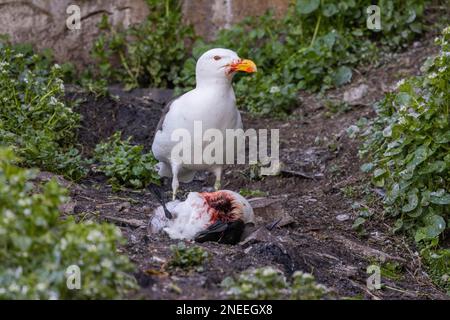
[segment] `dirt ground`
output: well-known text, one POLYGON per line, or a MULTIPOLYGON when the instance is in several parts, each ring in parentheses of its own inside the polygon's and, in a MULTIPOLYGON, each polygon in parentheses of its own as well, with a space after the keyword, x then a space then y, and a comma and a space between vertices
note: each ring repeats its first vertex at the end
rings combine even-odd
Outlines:
MULTIPOLYGON (((232 275, 251 267, 272 266, 279 268, 288 277, 297 270, 313 273, 318 282, 331 288, 337 298, 349 297, 367 299, 448 299, 444 292, 432 284, 424 269, 414 244, 401 235, 395 235, 390 232, 388 216, 382 219, 380 190, 370 189, 365 176, 359 171, 358 142, 349 138, 344 130, 362 117, 373 117, 372 103, 378 100, 400 79, 420 72, 419 68, 425 59, 437 51, 430 39, 414 43, 408 51, 388 57, 381 66, 356 71, 352 84, 327 93, 326 97, 319 98, 312 95, 301 94, 299 108, 286 120, 263 119, 243 113, 244 127, 249 128, 280 128, 280 154, 283 165, 283 174, 256 179, 252 177, 250 169, 245 166, 227 167, 223 180, 223 188, 238 191, 243 188, 267 192, 266 199, 255 200, 257 215, 261 214, 258 227, 278 216, 287 218, 286 223, 269 232, 264 228, 259 229, 240 244, 234 246, 211 243, 196 244, 207 250, 213 257, 205 263, 203 272, 168 269, 166 264, 171 254, 169 245, 179 243, 163 235, 148 235, 147 224, 158 202, 148 191, 126 190, 113 193, 104 176, 92 173, 78 185, 60 180, 70 190, 71 202, 64 207, 65 213, 75 215, 81 220, 92 219, 112 222, 120 227, 128 241, 121 249, 136 265, 136 277, 141 289, 129 298, 160 299, 224 299, 219 282, 227 276, 232 275), (366 268, 373 263, 380 265, 395 263, 399 274, 381 274, 383 289, 369 292, 366 285, 366 268), (358 212, 353 205, 369 197, 362 192, 365 187, 374 201, 369 209, 378 218, 369 220, 363 234, 351 228, 358 212), (365 85, 363 96, 356 99, 348 106, 332 111, 327 106, 327 100, 342 100, 345 92, 353 93, 365 85)), ((94 145, 117 130, 122 130, 125 136, 132 135, 135 142, 150 147, 156 126, 164 103, 171 95, 171 91, 142 89, 126 93, 117 88, 110 89, 115 98, 95 98, 72 87, 66 96, 70 101, 79 100, 78 109, 84 117, 78 137, 85 153, 90 154, 94 145)), ((193 183, 181 185, 184 192, 207 190, 213 186, 213 176, 202 174, 193 183)), ((165 180, 164 187, 170 197, 170 182, 165 180)), ((51 176, 43 173, 43 180, 51 176)))

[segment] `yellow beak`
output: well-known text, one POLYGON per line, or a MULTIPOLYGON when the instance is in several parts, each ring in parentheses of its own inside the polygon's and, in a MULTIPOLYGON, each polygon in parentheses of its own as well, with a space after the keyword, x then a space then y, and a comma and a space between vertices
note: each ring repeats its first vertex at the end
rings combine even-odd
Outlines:
POLYGON ((237 71, 241 71, 249 73, 252 73, 257 72, 257 68, 255 63, 252 61, 247 59, 243 59, 235 63, 231 64, 231 70, 232 72, 237 71))

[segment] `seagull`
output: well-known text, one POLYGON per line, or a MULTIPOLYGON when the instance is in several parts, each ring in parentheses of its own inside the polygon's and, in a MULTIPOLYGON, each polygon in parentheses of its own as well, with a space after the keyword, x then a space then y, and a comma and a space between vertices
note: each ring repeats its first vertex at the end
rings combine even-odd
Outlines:
POLYGON ((246 224, 254 223, 254 213, 252 208, 248 201, 238 193, 228 190, 222 190, 214 192, 190 192, 185 201, 176 200, 166 203, 167 209, 171 212, 172 218, 167 218, 163 205, 155 209, 153 217, 150 221, 149 228, 150 233, 166 232, 171 239, 179 239, 194 240, 198 242, 213 241, 228 244, 235 244, 239 242, 246 224))
MULTIPOLYGON (((193 160, 188 163, 180 158, 174 159, 171 154, 173 149, 179 142, 171 139, 173 132, 178 129, 186 129, 190 134, 193 144, 202 144, 202 151, 208 143, 203 141, 194 141, 194 122, 200 121, 204 132, 209 129, 219 129, 224 138, 226 129, 243 129, 241 116, 236 106, 236 99, 232 84, 232 78, 238 71, 252 73, 257 71, 257 67, 253 61, 246 59, 242 59, 232 50, 220 48, 215 48, 204 53, 198 60, 196 66, 196 86, 193 90, 173 99, 167 104, 159 121, 152 146, 152 152, 158 161, 157 168, 160 177, 172 177, 172 196, 175 201, 180 181, 186 183, 193 180, 196 171, 208 171, 214 174, 216 179, 214 186, 216 191, 220 189, 223 164, 199 162, 195 164, 193 160)), ((227 150, 223 151, 225 159, 227 150)), ((195 156, 192 150, 191 155, 195 156)))

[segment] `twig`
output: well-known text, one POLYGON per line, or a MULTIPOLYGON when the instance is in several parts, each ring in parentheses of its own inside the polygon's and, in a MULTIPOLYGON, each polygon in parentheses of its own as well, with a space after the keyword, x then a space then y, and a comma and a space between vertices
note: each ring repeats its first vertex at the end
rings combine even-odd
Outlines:
POLYGON ((281 172, 284 175, 292 176, 296 176, 309 179, 316 180, 315 177, 312 176, 305 173, 299 171, 295 171, 291 170, 282 169, 281 172))
POLYGON ((110 222, 112 222, 116 224, 122 224, 136 228, 137 228, 142 226, 146 224, 141 220, 134 219, 130 219, 130 220, 122 218, 110 216, 102 216, 102 218, 110 222))

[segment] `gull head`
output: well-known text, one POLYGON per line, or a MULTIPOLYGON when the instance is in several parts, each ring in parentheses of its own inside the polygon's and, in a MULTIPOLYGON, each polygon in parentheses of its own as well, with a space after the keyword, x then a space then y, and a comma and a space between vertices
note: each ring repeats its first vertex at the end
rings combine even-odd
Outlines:
POLYGON ((206 51, 198 60, 196 66, 196 74, 197 84, 203 81, 211 82, 211 81, 219 83, 225 81, 230 82, 234 74, 238 72, 253 73, 257 71, 257 68, 254 62, 248 59, 243 59, 238 56, 236 52, 228 49, 218 48, 217 48, 206 51))

